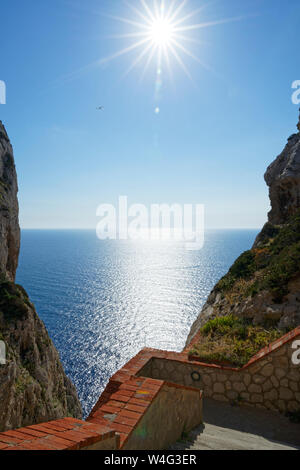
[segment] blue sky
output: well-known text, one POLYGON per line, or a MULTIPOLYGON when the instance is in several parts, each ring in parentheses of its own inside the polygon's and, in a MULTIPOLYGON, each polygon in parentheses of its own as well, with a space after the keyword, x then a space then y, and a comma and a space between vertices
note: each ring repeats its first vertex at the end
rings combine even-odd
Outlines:
MULTIPOLYGON (((103 59, 132 44, 133 39, 113 38, 109 36, 137 31, 133 25, 113 20, 109 14, 134 19, 135 15, 122 0, 2 0, 0 37, 1 49, 0 79, 7 83, 7 105, 0 105, 0 119, 4 122, 13 144, 19 180, 20 220, 23 228, 96 228, 96 208, 101 203, 117 203, 118 195, 127 195, 130 203, 203 203, 206 207, 206 227, 260 227, 266 220, 269 205, 268 194, 263 175, 268 164, 281 152, 288 136, 296 130, 298 111, 291 101, 291 83, 300 78, 299 63, 299 30, 300 0, 223 0, 213 1, 189 0, 183 11, 187 14, 205 3, 206 8, 185 24, 201 23, 242 16, 242 20, 189 31, 189 36, 203 44, 187 43, 193 53, 212 68, 211 72, 183 53, 184 62, 193 79, 192 83, 173 58, 171 62, 173 81, 162 63, 162 87, 159 102, 155 96, 156 64, 154 60, 141 81, 145 61, 141 63, 124 78, 124 73, 142 49, 135 50, 114 60, 103 62, 97 67, 87 67, 98 60, 103 59), (96 111, 97 105, 104 105, 104 111, 96 111), (158 116, 154 111, 156 106, 161 107, 158 116)), ((139 5, 139 0, 130 0, 133 5, 139 5)))

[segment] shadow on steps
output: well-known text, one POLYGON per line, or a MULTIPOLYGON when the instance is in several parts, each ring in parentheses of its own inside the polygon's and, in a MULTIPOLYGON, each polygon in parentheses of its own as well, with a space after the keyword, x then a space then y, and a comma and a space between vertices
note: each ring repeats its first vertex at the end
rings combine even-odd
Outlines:
POLYGON ((275 412, 242 406, 233 406, 206 398, 204 401, 204 420, 205 424, 192 431, 187 438, 175 444, 173 448, 189 450, 292 450, 300 450, 300 424, 294 424, 290 422, 288 418, 275 412))

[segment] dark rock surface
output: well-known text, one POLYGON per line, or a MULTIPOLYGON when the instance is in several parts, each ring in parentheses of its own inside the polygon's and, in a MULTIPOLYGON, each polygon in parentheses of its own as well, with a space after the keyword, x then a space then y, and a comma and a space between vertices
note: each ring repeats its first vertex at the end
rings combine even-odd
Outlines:
MULTIPOLYGON (((290 216, 294 214, 300 207, 300 131, 290 137, 286 146, 283 151, 268 168, 265 174, 265 181, 269 187, 269 191, 272 210, 269 214, 269 222, 274 225, 280 225, 286 223, 290 216)), ((297 128, 300 130, 300 118, 297 128)))
POLYGON ((10 280, 14 281, 18 262, 18 258, 20 246, 20 231, 18 219, 18 212, 19 212, 17 196, 18 189, 16 172, 13 155, 12 147, 2 122, 0 120, 0 273, 5 275, 10 280))

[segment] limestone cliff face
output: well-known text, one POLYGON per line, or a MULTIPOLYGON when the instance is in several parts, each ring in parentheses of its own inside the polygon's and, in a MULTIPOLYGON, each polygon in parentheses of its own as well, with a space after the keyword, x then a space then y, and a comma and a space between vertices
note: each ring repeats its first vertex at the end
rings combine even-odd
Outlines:
MULTIPOLYGON (((266 182, 269 187, 270 200, 272 209, 269 214, 269 220, 259 234, 252 249, 242 254, 236 261, 229 271, 214 288, 202 310, 192 327, 188 337, 187 344, 207 321, 214 317, 231 314, 243 317, 255 324, 271 325, 280 328, 291 328, 300 325, 300 132, 290 137, 286 146, 283 151, 268 168, 265 175, 266 182)), ((300 118, 297 127, 300 131, 300 118)))
POLYGON ((18 262, 18 258, 20 246, 20 232, 18 220, 17 179, 12 148, 10 142, 2 122, 0 120, 0 272, 5 274, 8 279, 14 281, 18 262))
POLYGON ((15 428, 66 416, 81 417, 81 408, 75 388, 65 374, 60 361, 58 353, 50 339, 43 323, 38 316, 24 289, 14 283, 20 244, 20 232, 18 220, 17 179, 12 148, 4 127, 0 121, 0 276, 0 340, 5 342, 7 352, 5 365, 0 365, 0 431, 15 428))
MULTIPOLYGON (((268 168, 265 177, 266 182, 270 189, 270 197, 272 209, 269 215, 269 222, 274 225, 278 225, 286 223, 290 217, 299 209, 300 205, 300 132, 290 137, 284 150, 268 168)), ((298 126, 300 130, 300 119, 298 126)))

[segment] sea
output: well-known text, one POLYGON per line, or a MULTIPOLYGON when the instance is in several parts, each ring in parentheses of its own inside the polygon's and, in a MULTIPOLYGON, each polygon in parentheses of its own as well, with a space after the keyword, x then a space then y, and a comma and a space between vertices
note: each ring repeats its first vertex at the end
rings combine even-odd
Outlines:
POLYGON ((259 230, 210 230, 206 232, 204 247, 198 251, 188 251, 183 243, 173 241, 127 241, 99 240, 94 230, 23 230, 17 280, 27 291, 47 329, 59 353, 66 372, 76 386, 85 417, 89 414, 112 375, 143 348, 148 347, 180 352, 184 347, 191 325, 199 314, 211 290, 240 254, 251 247, 259 230))

